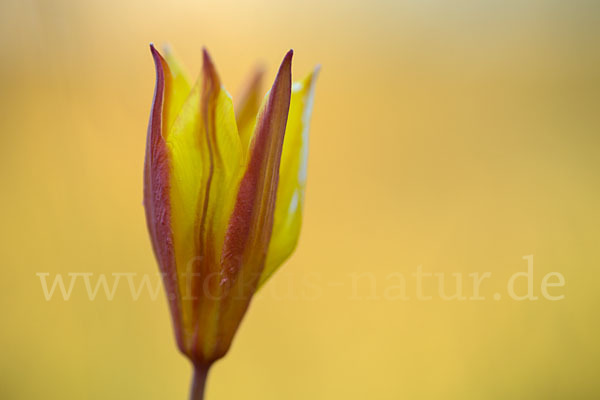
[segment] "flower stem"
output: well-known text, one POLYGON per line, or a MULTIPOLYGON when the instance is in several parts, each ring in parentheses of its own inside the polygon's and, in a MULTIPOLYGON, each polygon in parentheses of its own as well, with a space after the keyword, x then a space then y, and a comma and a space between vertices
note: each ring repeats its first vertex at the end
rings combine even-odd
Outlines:
POLYGON ((204 398, 205 389, 207 377, 208 375, 209 367, 204 365, 195 365, 193 375, 190 393, 190 400, 203 400, 204 398))

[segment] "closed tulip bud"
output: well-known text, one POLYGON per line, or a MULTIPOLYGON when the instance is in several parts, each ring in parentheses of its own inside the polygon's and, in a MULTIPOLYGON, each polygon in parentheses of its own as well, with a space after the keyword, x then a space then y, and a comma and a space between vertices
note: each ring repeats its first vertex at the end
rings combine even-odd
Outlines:
POLYGON ((259 94, 262 73, 258 71, 234 109, 230 96, 223 87, 209 54, 204 50, 202 72, 193 87, 169 50, 163 56, 151 45, 156 71, 156 85, 148 129, 144 173, 144 202, 147 224, 154 252, 163 277, 178 347, 191 361, 195 370, 191 399, 202 399, 206 376, 211 365, 226 354, 254 294, 294 250, 299 236, 305 192, 309 125, 317 69, 301 81, 292 84, 291 74, 292 50, 285 55, 272 87, 261 103, 259 94))

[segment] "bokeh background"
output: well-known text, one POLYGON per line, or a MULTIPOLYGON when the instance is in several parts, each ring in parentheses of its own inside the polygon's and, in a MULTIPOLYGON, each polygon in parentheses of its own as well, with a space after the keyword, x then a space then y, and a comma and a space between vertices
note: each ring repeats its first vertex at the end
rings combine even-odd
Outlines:
POLYGON ((67 302, 58 295, 46 302, 37 273, 64 274, 71 272, 154 274, 157 270, 146 231, 142 203, 142 170, 146 129, 154 84, 154 68, 147 44, 171 42, 193 77, 201 70, 201 46, 209 48, 225 85, 234 97, 257 61, 266 64, 270 82, 285 51, 294 47, 294 77, 299 80, 317 63, 322 64, 313 114, 305 222, 298 250, 254 301, 228 356, 216 365, 209 380, 207 399, 590 399, 599 397, 600 329, 600 7, 598 1, 340 1, 306 0, 119 1, 3 0, 0 4, 0 112, 1 242, 0 399, 185 399, 188 389, 190 366, 176 351, 163 292, 155 302, 145 295, 133 301, 124 282, 111 302, 101 294, 91 302, 79 283, 67 302), (416 301, 410 280, 406 302, 389 298, 390 274, 403 273, 408 279, 420 264, 424 271, 446 273, 492 272, 492 277, 481 287, 486 301, 416 301), (542 275, 553 270, 565 275, 566 285, 551 292, 566 295, 562 301, 513 301, 505 295, 509 275, 527 268, 523 256, 534 254, 536 296, 542 275), (369 275, 353 283, 353 273, 369 275))

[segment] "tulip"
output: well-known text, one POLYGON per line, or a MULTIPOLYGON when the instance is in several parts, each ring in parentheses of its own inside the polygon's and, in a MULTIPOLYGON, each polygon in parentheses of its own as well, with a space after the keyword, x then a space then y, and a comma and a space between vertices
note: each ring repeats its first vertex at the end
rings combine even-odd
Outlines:
POLYGON ((162 274, 178 348, 192 363, 194 370, 191 399, 202 399, 208 370, 214 362, 225 355, 254 294, 291 254, 297 243, 300 230, 305 189, 309 123, 312 108, 317 68, 303 80, 292 84, 291 75, 292 50, 285 55, 272 87, 261 103, 259 94, 262 72, 258 71, 234 109, 231 97, 223 87, 208 51, 203 50, 203 68, 197 82, 192 86, 172 53, 166 49, 163 56, 151 44, 151 51, 156 67, 156 84, 148 129, 144 173, 144 202, 147 224, 154 252, 162 274))

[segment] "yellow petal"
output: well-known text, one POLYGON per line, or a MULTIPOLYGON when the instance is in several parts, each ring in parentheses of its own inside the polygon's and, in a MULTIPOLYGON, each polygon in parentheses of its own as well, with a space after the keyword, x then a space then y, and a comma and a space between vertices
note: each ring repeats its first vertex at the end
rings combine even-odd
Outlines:
POLYGON ((163 46, 163 56, 168 66, 169 74, 169 89, 165 94, 165 108, 164 113, 166 134, 165 138, 169 134, 176 119, 191 90, 191 85, 183 68, 170 46, 163 46))
POLYGON ((236 115, 236 120, 242 146, 246 153, 249 143, 255 128, 257 116, 262 99, 261 89, 262 87, 262 81, 264 74, 264 69, 258 67, 254 72, 251 77, 235 105, 236 115))
POLYGON ((261 276, 259 285, 262 285, 291 254, 295 248, 298 241, 301 225, 305 191, 310 119, 313 106, 315 84, 319 69, 318 67, 302 81, 294 83, 292 91, 290 109, 286 129, 279 175, 279 181, 273 229, 265 266, 261 276))
MULTIPOLYGON (((233 208, 234 198, 231 194, 232 188, 237 188, 243 168, 243 156, 236 125, 232 101, 228 93, 223 89, 211 59, 205 50, 203 70, 201 75, 184 104, 167 140, 172 160, 171 205, 173 236, 178 273, 191 278, 191 273, 200 273, 199 279, 179 279, 179 289, 184 298, 193 298, 197 300, 184 302, 183 314, 184 336, 190 341, 189 348, 195 348, 196 342, 207 346, 213 346, 214 338, 202 337, 215 332, 209 325, 214 304, 208 297, 217 296, 219 263, 227 222, 233 208), (201 287, 204 282, 211 287, 201 287), (204 296, 203 291, 211 295, 204 296)), ((203 355, 208 352, 198 349, 203 355)))

